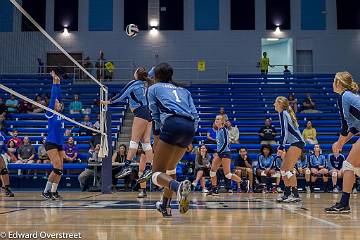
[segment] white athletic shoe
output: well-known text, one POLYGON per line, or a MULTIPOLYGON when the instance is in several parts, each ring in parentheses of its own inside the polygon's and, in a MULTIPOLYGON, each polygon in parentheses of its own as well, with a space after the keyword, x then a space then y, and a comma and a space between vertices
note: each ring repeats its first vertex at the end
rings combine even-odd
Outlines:
POLYGON ((202 193, 208 193, 209 192, 205 187, 202 191, 202 193))
POLYGON ((352 192, 353 194, 357 194, 358 192, 356 188, 354 188, 352 192))
POLYGON ((306 189, 306 193, 310 194, 311 193, 311 189, 310 186, 306 186, 305 189, 306 189))
POLYGON ((333 190, 334 193, 339 193, 339 191, 338 187, 335 187, 333 190))
POLYGON ((179 188, 177 192, 177 200, 179 204, 179 210, 181 214, 185 214, 189 209, 189 205, 190 201, 188 198, 189 193, 190 195, 191 189, 191 183, 189 180, 185 180, 181 182, 179 188))

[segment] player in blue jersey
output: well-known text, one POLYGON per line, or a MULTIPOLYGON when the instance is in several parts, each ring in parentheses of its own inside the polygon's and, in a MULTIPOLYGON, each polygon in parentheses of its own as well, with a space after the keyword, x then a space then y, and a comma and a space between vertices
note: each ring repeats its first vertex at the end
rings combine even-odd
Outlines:
POLYGON ((299 127, 295 113, 291 107, 287 98, 281 96, 276 98, 274 105, 275 109, 279 114, 280 121, 281 125, 281 136, 279 141, 280 145, 278 148, 277 154, 283 158, 283 162, 281 168, 281 173, 285 186, 284 194, 276 200, 279 202, 283 202, 285 203, 292 202, 297 202, 301 200, 297 189, 297 183, 296 174, 294 174, 294 168, 296 163, 301 155, 303 149, 305 145, 305 143, 300 132, 298 128, 299 127), (287 143, 291 145, 286 153, 284 150, 287 143))
POLYGON ((296 164, 296 167, 297 175, 304 176, 305 178, 305 188, 307 193, 311 193, 310 183, 311 173, 309 166, 308 160, 306 155, 303 150, 301 155, 296 164))
MULTIPOLYGON (((313 154, 309 156, 309 165, 311 172, 311 184, 315 183, 318 176, 322 176, 324 187, 324 192, 328 192, 328 174, 329 172, 327 167, 326 164, 327 163, 326 156, 323 154, 319 144, 315 144, 317 145, 314 145, 314 152, 313 154)), ((313 186, 311 186, 311 191, 313 191, 313 186)))
POLYGON ((212 162, 210 173, 212 188, 207 195, 217 195, 219 194, 218 190, 217 183, 216 173, 220 166, 223 166, 224 174, 227 179, 237 181, 235 182, 240 183, 241 181, 240 177, 235 174, 231 173, 231 167, 230 169, 231 161, 231 150, 229 145, 230 143, 229 134, 227 128, 223 125, 225 125, 225 120, 223 115, 217 115, 215 121, 214 125, 214 129, 216 129, 216 134, 217 150, 215 155, 214 153, 214 158, 212 162))
MULTIPOLYGON (((341 152, 343 147, 353 136, 358 134, 360 130, 360 96, 358 95, 359 87, 349 72, 338 72, 334 78, 333 87, 334 92, 340 95, 338 100, 338 104, 342 126, 341 133, 337 142, 333 143, 332 150, 334 154, 341 152)), ((340 202, 337 203, 331 207, 324 209, 328 213, 350 213, 350 203, 349 205, 351 191, 355 182, 355 175, 360 175, 360 140, 358 140, 353 145, 346 159, 343 163, 342 169, 343 171, 343 190, 340 202)))
POLYGON ((189 200, 188 196, 191 191, 191 182, 187 180, 180 182, 176 181, 176 167, 186 151, 187 147, 192 141, 198 125, 199 118, 190 93, 189 91, 175 83, 172 79, 173 71, 172 67, 166 63, 161 63, 155 67, 154 71, 155 75, 155 84, 150 87, 147 95, 150 112, 154 123, 154 155, 152 180, 154 184, 160 187, 165 187, 161 203, 157 201, 156 208, 165 217, 171 217, 171 208, 169 208, 173 192, 177 193, 177 197, 180 213, 186 213, 189 208, 189 200))
POLYGON ((332 153, 328 155, 327 162, 326 166, 329 172, 332 177, 333 188, 333 192, 337 193, 339 192, 339 188, 337 186, 337 182, 338 178, 342 178, 343 173, 342 168, 344 160, 345 162, 345 157, 343 154, 339 153, 332 153))
MULTIPOLYGON (((129 146, 129 150, 127 154, 127 158, 124 166, 121 172, 116 175, 117 178, 123 178, 132 172, 130 165, 137 152, 139 146, 139 142, 141 142, 141 146, 145 154, 147 163, 146 164, 145 169, 139 169, 139 182, 144 182, 151 177, 151 163, 153 159, 153 152, 150 140, 152 125, 151 118, 146 98, 146 92, 145 83, 149 81, 148 74, 144 68, 138 68, 134 74, 134 80, 130 81, 122 90, 121 92, 108 101, 101 102, 104 104, 114 104, 127 99, 129 100, 129 106, 134 115, 134 118, 132 127, 131 140, 129 146)), ((140 192, 141 197, 147 194, 143 192, 140 192)))
POLYGON ((5 196, 10 197, 14 197, 14 195, 11 190, 10 187, 9 172, 7 168, 6 167, 5 161, 1 155, 1 154, 5 154, 7 151, 7 146, 6 148, 4 133, 2 132, 0 132, 0 173, 2 185, 2 189, 4 192, 5 196))
MULTIPOLYGON (((59 200, 60 196, 58 193, 57 189, 63 173, 63 160, 65 156, 65 153, 63 149, 64 139, 64 131, 65 131, 63 118, 51 112, 46 112, 45 115, 48 120, 48 134, 45 145, 46 150, 53 167, 51 174, 49 175, 47 183, 42 195, 44 199, 48 199, 59 200)), ((61 95, 60 79, 53 70, 51 74, 53 81, 51 92, 51 96, 50 100, 49 107, 50 108, 59 113, 62 110, 61 95)))

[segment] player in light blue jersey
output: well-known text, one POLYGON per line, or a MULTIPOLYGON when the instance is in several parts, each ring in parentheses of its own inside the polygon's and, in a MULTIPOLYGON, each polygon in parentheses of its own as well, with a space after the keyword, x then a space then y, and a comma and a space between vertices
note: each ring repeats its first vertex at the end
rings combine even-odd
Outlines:
POLYGON ((211 191, 209 191, 208 195, 219 195, 217 184, 217 180, 216 173, 220 166, 222 165, 224 172, 225 177, 230 180, 233 180, 240 184, 241 178, 235 174, 231 173, 231 167, 230 169, 231 161, 231 150, 229 145, 230 141, 229 134, 227 128, 223 125, 225 125, 225 120, 223 115, 217 115, 215 121, 214 125, 214 129, 216 129, 216 134, 217 150, 213 160, 210 172, 212 187, 211 191))
POLYGON ((2 189, 4 192, 5 196, 10 197, 14 197, 14 192, 13 194, 10 188, 9 172, 6 166, 5 161, 1 155, 2 154, 6 154, 7 150, 7 148, 5 142, 5 137, 3 132, 1 130, 0 135, 0 174, 2 185, 2 189))
MULTIPOLYGON (((333 87, 334 92, 340 95, 338 102, 342 127, 341 134, 339 137, 338 141, 333 144, 332 149, 334 154, 340 153, 343 147, 353 136, 358 134, 360 130, 360 96, 358 95, 359 87, 349 72, 338 72, 334 78, 333 87)), ((343 190, 341 200, 331 207, 324 209, 328 213, 350 213, 350 204, 349 206, 350 196, 355 180, 355 175, 360 176, 360 140, 358 140, 353 145, 346 159, 343 163, 342 169, 343 173, 343 190)))
MULTIPOLYGON (((46 112, 45 115, 48 120, 48 135, 46 141, 45 148, 53 167, 51 174, 49 175, 47 183, 42 195, 44 199, 48 199, 59 200, 60 197, 57 191, 57 188, 62 176, 63 172, 63 160, 65 156, 65 153, 63 149, 64 139, 64 120, 59 116, 50 112, 46 112)), ((60 112, 62 108, 61 100, 61 96, 60 79, 53 70, 51 74, 53 81, 50 100, 49 107, 50 108, 58 112, 60 112)))
POLYGON ((275 109, 279 114, 280 121, 281 125, 281 130, 280 145, 277 154, 283 158, 283 162, 281 168, 281 173, 285 186, 285 190, 283 195, 276 200, 279 202, 296 202, 301 201, 297 188, 297 183, 296 174, 294 174, 294 168, 296 163, 301 155, 303 149, 305 145, 305 143, 299 130, 298 127, 299 126, 294 112, 289 103, 289 100, 285 97, 280 96, 276 98, 274 105, 275 109), (289 144, 291 145, 285 154, 285 144, 289 144))
MULTIPOLYGON (((152 127, 151 117, 148 108, 146 97, 146 89, 145 84, 149 81, 148 74, 144 68, 138 68, 134 74, 134 80, 130 81, 122 90, 122 91, 108 101, 103 101, 102 104, 114 104, 122 101, 128 98, 130 110, 134 113, 134 118, 132 128, 131 138, 125 164, 121 172, 116 175, 116 178, 123 178, 131 174, 132 170, 130 165, 137 152, 139 146, 139 142, 141 142, 141 146, 145 154, 147 163, 145 169, 139 169, 139 182, 143 183, 144 182, 151 177, 151 163, 153 159, 153 150, 150 142, 150 138, 152 127)), ((139 197, 145 197, 146 195, 144 187, 139 194, 139 197)))
POLYGON ((152 181, 156 185, 164 188, 162 202, 157 202, 156 207, 159 212, 165 217, 171 217, 171 208, 169 208, 173 192, 177 193, 177 197, 180 213, 186 213, 189 208, 189 200, 188 196, 191 191, 191 182, 187 180, 180 182, 176 181, 176 167, 186 151, 187 147, 191 142, 196 131, 199 119, 197 111, 194 105, 192 97, 189 91, 172 81, 173 70, 171 66, 165 62, 156 66, 154 70, 155 76, 155 84, 150 87, 147 94, 149 107, 154 124, 154 155, 152 181))

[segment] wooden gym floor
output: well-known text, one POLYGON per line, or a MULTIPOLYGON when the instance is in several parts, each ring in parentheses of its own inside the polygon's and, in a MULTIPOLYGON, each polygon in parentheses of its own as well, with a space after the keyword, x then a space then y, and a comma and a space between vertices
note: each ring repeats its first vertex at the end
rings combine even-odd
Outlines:
MULTIPOLYGON (((90 193, 70 192, 62 193, 64 201, 43 201, 38 192, 16 192, 16 198, 0 198, 0 238, 7 239, 9 232, 28 233, 81 233, 81 239, 99 239, 103 240, 124 239, 192 239, 219 239, 223 240, 234 239, 314 239, 318 240, 325 239, 360 239, 360 196, 352 195, 352 213, 348 215, 328 215, 323 212, 323 208, 335 202, 339 195, 335 194, 302 194, 303 202, 299 204, 278 204, 273 201, 278 194, 222 194, 217 197, 207 197, 199 193, 191 194, 192 203, 191 208, 186 215, 180 215, 177 209, 173 209, 173 219, 164 219, 155 209, 155 202, 160 198, 160 193, 150 193, 147 199, 140 200, 136 199, 137 193, 125 193, 121 192, 110 195, 102 195, 98 193, 90 193)), ((176 203, 173 201, 173 208, 177 208, 176 203)))

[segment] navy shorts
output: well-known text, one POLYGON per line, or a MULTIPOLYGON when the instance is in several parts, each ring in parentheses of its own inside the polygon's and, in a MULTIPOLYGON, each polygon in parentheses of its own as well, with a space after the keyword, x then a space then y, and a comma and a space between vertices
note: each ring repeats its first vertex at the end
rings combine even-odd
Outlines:
POLYGON ((218 153, 219 158, 223 159, 221 158, 227 158, 231 159, 231 152, 224 152, 220 154, 218 153))
POLYGON ((302 150, 305 146, 305 143, 303 142, 294 142, 296 143, 292 143, 291 146, 294 146, 302 150))
POLYGON ((148 106, 141 106, 137 108, 133 111, 135 117, 137 117, 148 121, 151 122, 151 116, 148 108, 146 107, 148 106))
POLYGON ((160 133, 160 139, 168 144, 178 146, 182 148, 187 148, 187 147, 192 141, 195 134, 194 123, 194 121, 189 118, 184 117, 180 116, 171 116, 165 120, 160 133))
POLYGON ((55 143, 46 142, 45 145, 45 150, 48 151, 53 149, 57 149, 59 151, 63 151, 63 146, 61 145, 53 144, 55 143))

